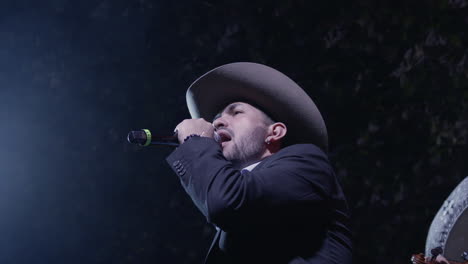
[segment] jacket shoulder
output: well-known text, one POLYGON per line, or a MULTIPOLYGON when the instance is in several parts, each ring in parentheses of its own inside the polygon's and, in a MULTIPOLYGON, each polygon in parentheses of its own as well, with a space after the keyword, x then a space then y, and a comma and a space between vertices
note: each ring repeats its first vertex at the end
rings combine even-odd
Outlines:
POLYGON ((324 152, 317 146, 313 144, 295 144, 283 148, 279 151, 271 156, 271 160, 275 160, 284 158, 290 156, 300 156, 309 158, 318 159, 328 163, 329 162, 327 154, 324 152))

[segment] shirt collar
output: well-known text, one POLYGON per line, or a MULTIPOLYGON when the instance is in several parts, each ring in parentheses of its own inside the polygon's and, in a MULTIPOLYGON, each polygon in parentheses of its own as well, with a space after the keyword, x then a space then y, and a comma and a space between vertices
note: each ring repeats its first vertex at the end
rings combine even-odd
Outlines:
POLYGON ((258 161, 260 162, 257 162, 246 167, 241 170, 246 170, 251 171, 262 161, 258 161))

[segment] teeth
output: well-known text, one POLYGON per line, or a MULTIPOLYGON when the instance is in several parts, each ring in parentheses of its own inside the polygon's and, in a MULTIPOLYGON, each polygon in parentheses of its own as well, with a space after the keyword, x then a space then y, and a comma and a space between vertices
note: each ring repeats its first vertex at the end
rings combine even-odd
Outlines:
POLYGON ((214 132, 214 137, 215 141, 219 143, 220 142, 222 142, 222 140, 218 133, 216 132, 214 132))

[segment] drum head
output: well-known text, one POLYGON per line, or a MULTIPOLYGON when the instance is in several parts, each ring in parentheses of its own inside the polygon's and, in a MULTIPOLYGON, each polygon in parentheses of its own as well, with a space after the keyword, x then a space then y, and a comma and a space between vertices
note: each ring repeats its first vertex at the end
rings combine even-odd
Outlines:
POLYGON ((464 210, 461 216, 457 219, 448 236, 445 246, 444 255, 449 259, 456 260, 460 260, 461 254, 464 252, 468 252, 468 210, 464 210))
POLYGON ((425 252, 426 256, 432 256, 431 251, 433 248, 442 247, 444 256, 448 259, 459 261, 463 260, 461 257, 464 252, 468 252, 468 177, 466 177, 453 191, 446 200, 436 215, 430 227, 426 243, 426 248, 425 252))

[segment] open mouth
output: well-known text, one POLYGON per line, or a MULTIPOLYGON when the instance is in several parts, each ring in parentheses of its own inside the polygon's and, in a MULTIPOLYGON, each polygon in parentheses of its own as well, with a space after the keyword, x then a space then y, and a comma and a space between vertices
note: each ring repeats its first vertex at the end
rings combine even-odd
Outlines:
POLYGON ((232 140, 231 136, 228 132, 224 131, 217 131, 218 136, 219 134, 220 139, 220 143, 224 148, 225 143, 232 140))

